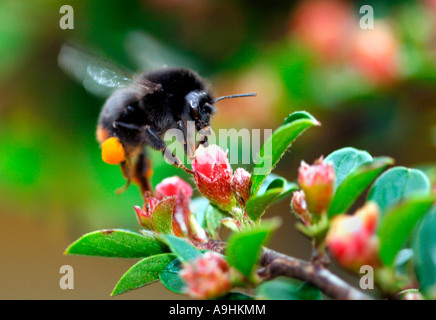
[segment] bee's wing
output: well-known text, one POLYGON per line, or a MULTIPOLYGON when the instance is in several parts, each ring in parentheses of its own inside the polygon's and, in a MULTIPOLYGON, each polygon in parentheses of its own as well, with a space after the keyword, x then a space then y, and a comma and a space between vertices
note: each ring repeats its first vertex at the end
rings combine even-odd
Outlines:
POLYGON ((66 73, 70 75, 82 84, 85 89, 98 96, 103 97, 108 97, 115 89, 135 85, 139 87, 143 90, 149 90, 153 88, 155 84, 142 79, 140 83, 136 81, 132 73, 101 57, 84 49, 68 43, 63 45, 58 56, 58 64, 66 73))
POLYGON ((145 71, 149 71, 169 67, 183 67, 195 70, 200 71, 201 65, 165 45, 146 33, 141 31, 132 31, 127 35, 125 42, 125 47, 128 54, 135 64, 141 69, 145 71))

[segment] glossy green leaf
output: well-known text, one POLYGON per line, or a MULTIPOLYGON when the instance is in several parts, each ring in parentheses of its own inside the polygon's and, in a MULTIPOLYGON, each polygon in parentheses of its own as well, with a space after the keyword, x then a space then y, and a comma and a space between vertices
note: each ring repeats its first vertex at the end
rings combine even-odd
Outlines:
POLYGON ((84 235, 72 244, 66 249, 65 254, 70 255, 82 255, 108 257, 127 258, 142 258, 162 253, 169 252, 168 247, 150 233, 140 234, 125 230, 119 229, 109 229, 92 232, 84 235))
POLYGON ((169 197, 162 200, 157 204, 153 210, 153 215, 152 217, 153 225, 158 233, 169 234, 173 234, 173 214, 174 208, 175 198, 169 197))
POLYGON ((227 258, 230 265, 242 273, 245 277, 250 277, 258 261, 263 245, 267 242, 273 231, 277 229, 278 225, 277 221, 269 221, 263 223, 260 227, 235 233, 231 235, 228 241, 228 245, 226 251, 227 258))
POLYGON ((267 140, 262 147, 259 155, 256 161, 251 178, 252 182, 251 194, 255 195, 265 179, 298 136, 308 128, 320 124, 317 120, 307 112, 295 112, 288 116, 283 123, 267 140))
POLYGON ((260 285, 257 290, 257 297, 262 299, 275 300, 321 300, 322 296, 320 290, 310 285, 293 279, 285 278, 281 277, 270 281, 265 282, 260 285))
POLYGON ((368 194, 368 201, 374 201, 378 204, 382 211, 383 214, 390 207, 398 203, 402 200, 414 194, 422 194, 427 195, 430 191, 430 184, 428 178, 420 170, 401 167, 395 167, 388 170, 378 177, 372 186, 368 194))
POLYGON ((183 293, 184 288, 185 284, 183 280, 179 275, 179 273, 182 267, 182 264, 179 259, 175 259, 167 265, 166 268, 159 273, 159 279, 164 286, 171 291, 175 293, 183 293))
POLYGON ((121 278, 116 285, 111 294, 112 296, 124 293, 134 289, 137 289, 146 285, 154 282, 159 280, 159 276, 160 272, 164 270, 170 262, 171 262, 177 257, 173 254, 165 253, 167 254, 154 255, 141 260, 130 268, 121 278))
POLYGON ((436 206, 433 206, 431 210, 420 223, 414 235, 412 243, 414 255, 413 260, 415 268, 415 272, 420 284, 420 289, 427 298, 432 299, 436 299, 436 206))
POLYGON ((279 176, 274 174, 270 174, 266 179, 259 190, 257 194, 250 197, 246 204, 246 209, 248 214, 253 221, 259 220, 262 216, 267 208, 278 201, 282 199, 294 191, 299 189, 298 184, 289 182, 287 180, 279 176))
POLYGON ((403 247, 417 223, 429 210, 434 200, 434 196, 422 196, 418 197, 412 197, 390 208, 387 212, 383 220, 378 232, 380 244, 379 254, 381 259, 384 264, 390 266, 393 264, 398 253, 403 247))
POLYGON ((350 174, 358 167, 363 164, 369 162, 373 159, 371 155, 368 152, 350 147, 346 147, 335 151, 328 155, 325 159, 326 162, 330 162, 333 166, 335 171, 336 180, 335 181, 335 189, 337 189, 344 179, 350 174))
POLYGON ((383 170, 394 163, 393 158, 383 157, 375 158, 367 162, 361 164, 354 168, 342 181, 339 185, 336 190, 329 208, 329 216, 331 217, 337 214, 346 213, 360 195, 364 192, 383 170))
POLYGON ((248 214, 253 221, 257 221, 261 218, 265 211, 275 200, 283 191, 283 187, 281 188, 276 188, 270 189, 261 195, 257 196, 253 196, 247 201, 246 205, 246 209, 248 214))
POLYGON ((284 178, 276 174, 272 173, 270 173, 265 179, 258 191, 257 196, 264 194, 267 190, 272 189, 283 186, 283 190, 281 194, 274 200, 274 204, 275 203, 283 199, 294 191, 299 189, 298 183, 290 182, 284 178))
POLYGON ((201 252, 183 239, 172 235, 164 235, 164 238, 170 249, 182 262, 187 262, 196 258, 201 257, 201 252))

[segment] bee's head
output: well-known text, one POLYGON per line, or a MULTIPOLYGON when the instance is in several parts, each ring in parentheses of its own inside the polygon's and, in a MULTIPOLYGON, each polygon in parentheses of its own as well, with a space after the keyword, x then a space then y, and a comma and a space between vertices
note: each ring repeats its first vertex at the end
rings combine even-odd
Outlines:
POLYGON ((213 105, 213 101, 211 96, 207 92, 201 91, 191 91, 185 98, 187 106, 189 110, 190 116, 195 123, 196 129, 198 131, 204 130, 206 131, 210 131, 210 118, 216 111, 216 109, 213 105))

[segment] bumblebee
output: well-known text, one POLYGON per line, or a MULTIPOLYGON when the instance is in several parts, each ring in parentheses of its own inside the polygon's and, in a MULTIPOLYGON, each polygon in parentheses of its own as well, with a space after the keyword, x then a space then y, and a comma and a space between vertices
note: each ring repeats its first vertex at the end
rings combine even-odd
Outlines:
MULTIPOLYGON (((252 96, 256 94, 247 94, 226 96, 215 99, 202 78, 195 72, 188 68, 172 67, 161 68, 136 75, 97 55, 72 44, 63 44, 58 57, 58 62, 61 68, 81 82, 86 89, 100 96, 105 94, 102 88, 109 89, 109 96, 103 106, 98 120, 96 136, 101 148, 103 161, 109 164, 120 165, 126 184, 120 191, 125 190, 132 181, 139 186, 142 195, 153 190, 150 181, 152 173, 152 167, 146 152, 146 145, 160 151, 165 155, 169 152, 163 138, 166 131, 175 128, 181 130, 184 137, 183 142, 187 156, 192 156, 187 148, 187 121, 194 121, 196 131, 200 133, 200 143, 207 144, 207 136, 211 133, 210 122, 211 116, 216 112, 215 103, 222 99, 245 96, 252 96)), ((192 173, 172 152, 172 164, 188 172, 192 173)))

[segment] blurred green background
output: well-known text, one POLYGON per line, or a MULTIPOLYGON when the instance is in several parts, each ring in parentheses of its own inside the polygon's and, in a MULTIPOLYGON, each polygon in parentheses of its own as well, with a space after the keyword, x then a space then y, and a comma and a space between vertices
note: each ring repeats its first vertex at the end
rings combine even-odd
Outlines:
MULTIPOLYGON (((359 1, 203 0, 68 1, 74 10, 74 30, 62 30, 59 26, 61 2, 51 0, 17 1, 2 0, 0 6, 0 299, 106 299, 119 278, 135 261, 63 256, 63 249, 83 233, 103 228, 119 228, 138 229, 132 206, 142 204, 138 190, 134 186, 118 197, 114 191, 125 183, 118 167, 103 164, 95 137, 96 120, 104 100, 93 96, 64 74, 57 65, 57 55, 63 42, 71 39, 90 44, 121 64, 135 68, 123 46, 130 31, 143 31, 202 66, 200 72, 210 83, 217 96, 234 93, 257 92, 258 98, 234 99, 221 102, 212 123, 215 131, 221 128, 276 128, 288 114, 296 110, 307 110, 322 122, 322 127, 310 131, 297 141, 275 172, 294 181, 300 160, 309 162, 340 147, 349 146, 367 150, 374 156, 387 155, 394 157, 398 165, 425 168, 434 182, 436 134, 436 1, 359 1), (75 290, 61 290, 59 268, 65 264, 71 265, 75 272, 75 290), (361 6, 370 4, 374 9, 374 30, 362 30, 359 26, 361 6)), ((310 243, 294 230, 288 202, 284 201, 269 211, 268 216, 283 216, 283 225, 270 244, 275 249, 307 259, 310 254, 310 243)), ((115 299, 180 299, 156 284, 115 299)), ((153 185, 168 176, 182 173, 163 162, 160 153, 152 153, 154 169, 153 185)))

